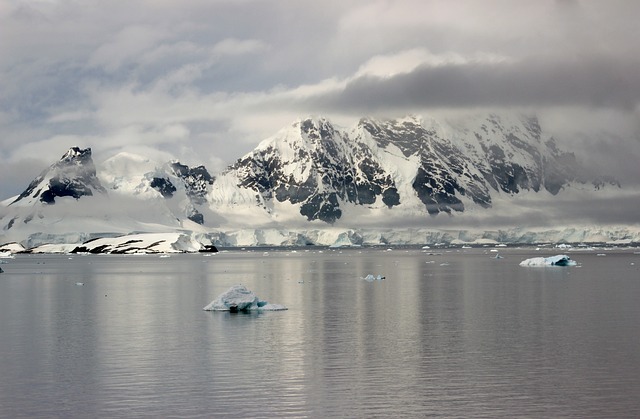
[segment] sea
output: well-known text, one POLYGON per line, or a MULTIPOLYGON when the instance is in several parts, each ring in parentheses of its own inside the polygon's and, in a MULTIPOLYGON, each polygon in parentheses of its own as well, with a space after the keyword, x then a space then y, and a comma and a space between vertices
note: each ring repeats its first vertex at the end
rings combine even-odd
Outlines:
POLYGON ((201 418, 232 417, 255 418, 309 417, 372 418, 378 417, 517 418, 640 418, 640 249, 455 248, 383 247, 337 249, 314 247, 279 249, 231 249, 212 254, 128 255, 18 255, 4 261, 0 275, 0 418, 117 418, 124 417, 201 418), (203 311, 204 307, 235 284, 243 284, 262 300, 287 306, 288 310, 241 313, 203 311), (523 259, 567 253, 578 265, 566 267, 521 267, 523 259))

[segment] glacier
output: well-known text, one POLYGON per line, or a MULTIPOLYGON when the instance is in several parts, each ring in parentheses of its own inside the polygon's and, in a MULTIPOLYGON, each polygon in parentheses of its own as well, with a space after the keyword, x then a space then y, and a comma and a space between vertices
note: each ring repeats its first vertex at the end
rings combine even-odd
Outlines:
POLYGON ((589 228, 538 229, 517 228, 494 230, 381 229, 303 229, 295 230, 277 229, 213 230, 206 232, 179 231, 166 233, 138 233, 114 235, 102 237, 78 233, 60 235, 40 234, 27 238, 28 247, 13 241, 0 246, 0 251, 15 253, 23 252, 38 253, 66 253, 77 252, 100 253, 171 253, 200 252, 211 246, 220 248, 257 247, 304 247, 308 246, 349 247, 397 245, 433 246, 437 244, 451 246, 473 245, 477 246, 505 244, 530 245, 564 243, 618 246, 632 246, 640 243, 640 227, 601 226, 589 228))

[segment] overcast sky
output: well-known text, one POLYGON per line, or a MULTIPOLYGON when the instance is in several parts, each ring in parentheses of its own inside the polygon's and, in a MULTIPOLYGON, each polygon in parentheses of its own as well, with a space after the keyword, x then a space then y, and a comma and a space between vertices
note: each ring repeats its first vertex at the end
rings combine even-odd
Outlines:
POLYGON ((473 111, 522 109, 539 113, 544 129, 592 134, 589 141, 572 143, 595 168, 609 167, 624 185, 639 185, 640 91, 640 1, 594 0, 353 1, 245 0, 113 0, 108 1, 0 0, 0 199, 22 192, 32 178, 73 146, 92 147, 97 162, 125 149, 164 160, 175 157, 188 164, 204 164, 213 171, 219 170, 298 117, 323 115, 345 126, 364 116, 396 117, 411 113, 423 115, 473 111), (614 136, 593 135, 605 130, 614 136))

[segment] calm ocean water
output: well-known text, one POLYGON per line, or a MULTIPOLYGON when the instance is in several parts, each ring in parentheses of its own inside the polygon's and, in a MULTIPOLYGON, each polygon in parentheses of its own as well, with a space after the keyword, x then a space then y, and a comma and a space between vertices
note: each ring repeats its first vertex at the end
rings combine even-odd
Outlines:
POLYGON ((0 276, 0 417, 347 417, 640 417, 640 254, 627 250, 570 253, 578 267, 526 268, 517 265, 524 258, 562 253, 519 249, 500 250, 504 259, 494 259, 488 249, 443 250, 436 256, 417 249, 365 249, 331 250, 314 249, 231 251, 211 256, 199 255, 145 256, 21 255, 7 261, 0 276), (289 311, 240 314, 202 311, 203 307, 237 282, 244 284, 262 299, 289 307, 289 311), (368 274, 387 276, 383 281, 368 282, 362 279, 368 274))

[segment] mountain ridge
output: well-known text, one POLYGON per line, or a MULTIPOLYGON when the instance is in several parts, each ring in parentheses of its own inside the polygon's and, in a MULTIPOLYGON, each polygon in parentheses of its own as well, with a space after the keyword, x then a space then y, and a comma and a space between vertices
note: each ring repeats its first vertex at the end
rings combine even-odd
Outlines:
POLYGON ((301 118, 263 141, 220 173, 211 175, 203 165, 190 167, 176 160, 160 163, 125 152, 112 156, 96 168, 89 149, 74 147, 32 181, 28 188, 0 212, 0 228, 7 239, 32 236, 47 237, 46 231, 62 235, 85 226, 89 233, 123 233, 129 231, 184 231, 205 234, 214 231, 265 228, 295 229, 339 227, 349 228, 365 222, 373 225, 414 222, 437 226, 439 214, 460 217, 467 213, 492 215, 500 210, 509 212, 509 203, 521 195, 559 196, 568 191, 620 188, 619 183, 605 179, 588 179, 581 174, 581 167, 574 154, 561 149, 553 137, 545 133, 536 117, 491 114, 460 120, 439 120, 412 115, 397 119, 361 118, 355 126, 342 129, 323 117, 301 118))
MULTIPOLYGON (((586 179, 581 178, 579 165, 574 154, 560 150, 553 137, 544 137, 537 118, 527 117, 504 119, 494 114, 462 128, 432 120, 427 123, 414 116, 396 120, 377 121, 370 118, 362 118, 355 127, 347 130, 337 129, 326 117, 301 119, 272 137, 262 142, 251 152, 236 161, 220 177, 227 176, 231 173, 241 187, 254 192, 260 202, 288 203, 299 207, 299 213, 309 221, 319 220, 331 224, 342 218, 346 204, 371 205, 388 208, 421 206, 428 215, 463 213, 468 206, 491 207, 494 196, 501 194, 517 194, 524 190, 538 192, 544 189, 554 196, 571 183, 586 183, 586 179)), ((222 195, 217 201, 223 207, 225 201, 222 195)))

